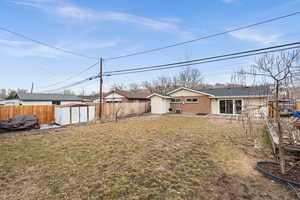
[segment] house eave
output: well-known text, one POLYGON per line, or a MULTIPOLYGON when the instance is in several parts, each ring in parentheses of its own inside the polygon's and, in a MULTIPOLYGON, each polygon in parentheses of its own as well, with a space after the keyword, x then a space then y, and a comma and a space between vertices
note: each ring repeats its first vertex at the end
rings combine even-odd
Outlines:
POLYGON ((266 98, 271 96, 269 95, 249 95, 247 96, 220 96, 208 97, 212 99, 229 98, 266 98))
POLYGON ((169 95, 176 92, 180 90, 185 90, 193 92, 200 94, 206 95, 212 97, 213 97, 215 96, 207 93, 206 93, 195 90, 189 88, 183 87, 179 87, 181 88, 178 88, 169 92, 169 93, 166 94, 169 95))
POLYGON ((162 95, 155 93, 152 94, 146 97, 149 99, 154 96, 158 96, 162 98, 169 99, 171 99, 171 97, 162 95))

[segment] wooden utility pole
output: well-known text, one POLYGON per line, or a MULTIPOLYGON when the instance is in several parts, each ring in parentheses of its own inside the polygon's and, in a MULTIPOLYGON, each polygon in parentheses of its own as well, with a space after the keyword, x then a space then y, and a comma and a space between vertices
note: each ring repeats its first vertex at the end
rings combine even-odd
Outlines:
POLYGON ((100 58, 100 70, 99 74, 100 82, 99 102, 99 118, 101 121, 102 117, 102 99, 103 93, 102 95, 103 91, 102 93, 103 85, 103 58, 100 58))

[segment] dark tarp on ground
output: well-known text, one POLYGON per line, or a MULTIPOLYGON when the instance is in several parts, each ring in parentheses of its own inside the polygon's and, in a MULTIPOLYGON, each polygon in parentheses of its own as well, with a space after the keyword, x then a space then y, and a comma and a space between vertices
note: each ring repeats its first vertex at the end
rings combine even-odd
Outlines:
POLYGON ((39 129, 40 127, 38 123, 38 121, 36 117, 32 115, 19 115, 7 120, 0 120, 0 133, 14 131, 28 130, 35 129, 39 129))

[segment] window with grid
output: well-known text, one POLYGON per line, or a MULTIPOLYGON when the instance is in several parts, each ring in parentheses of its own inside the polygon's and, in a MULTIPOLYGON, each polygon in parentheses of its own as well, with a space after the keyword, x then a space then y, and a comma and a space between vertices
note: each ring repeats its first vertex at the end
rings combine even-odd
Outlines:
POLYGON ((188 103, 197 103, 198 102, 198 98, 187 98, 186 101, 188 103))
POLYGON ((181 101, 181 99, 179 98, 172 98, 171 101, 173 103, 180 103, 181 101))

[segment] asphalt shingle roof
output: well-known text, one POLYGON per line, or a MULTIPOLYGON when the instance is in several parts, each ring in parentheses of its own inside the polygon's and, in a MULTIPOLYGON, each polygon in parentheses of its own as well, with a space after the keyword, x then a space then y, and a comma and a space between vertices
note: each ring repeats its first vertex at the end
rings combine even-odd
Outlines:
POLYGON ((25 101, 80 101, 83 100, 79 97, 75 95, 59 94, 54 94, 36 93, 21 93, 23 94, 18 94, 19 99, 25 101))
POLYGON ((269 88, 267 87, 238 87, 234 88, 220 88, 202 89, 194 89, 200 92, 206 93, 217 97, 230 96, 267 96, 271 94, 271 92, 269 88))

